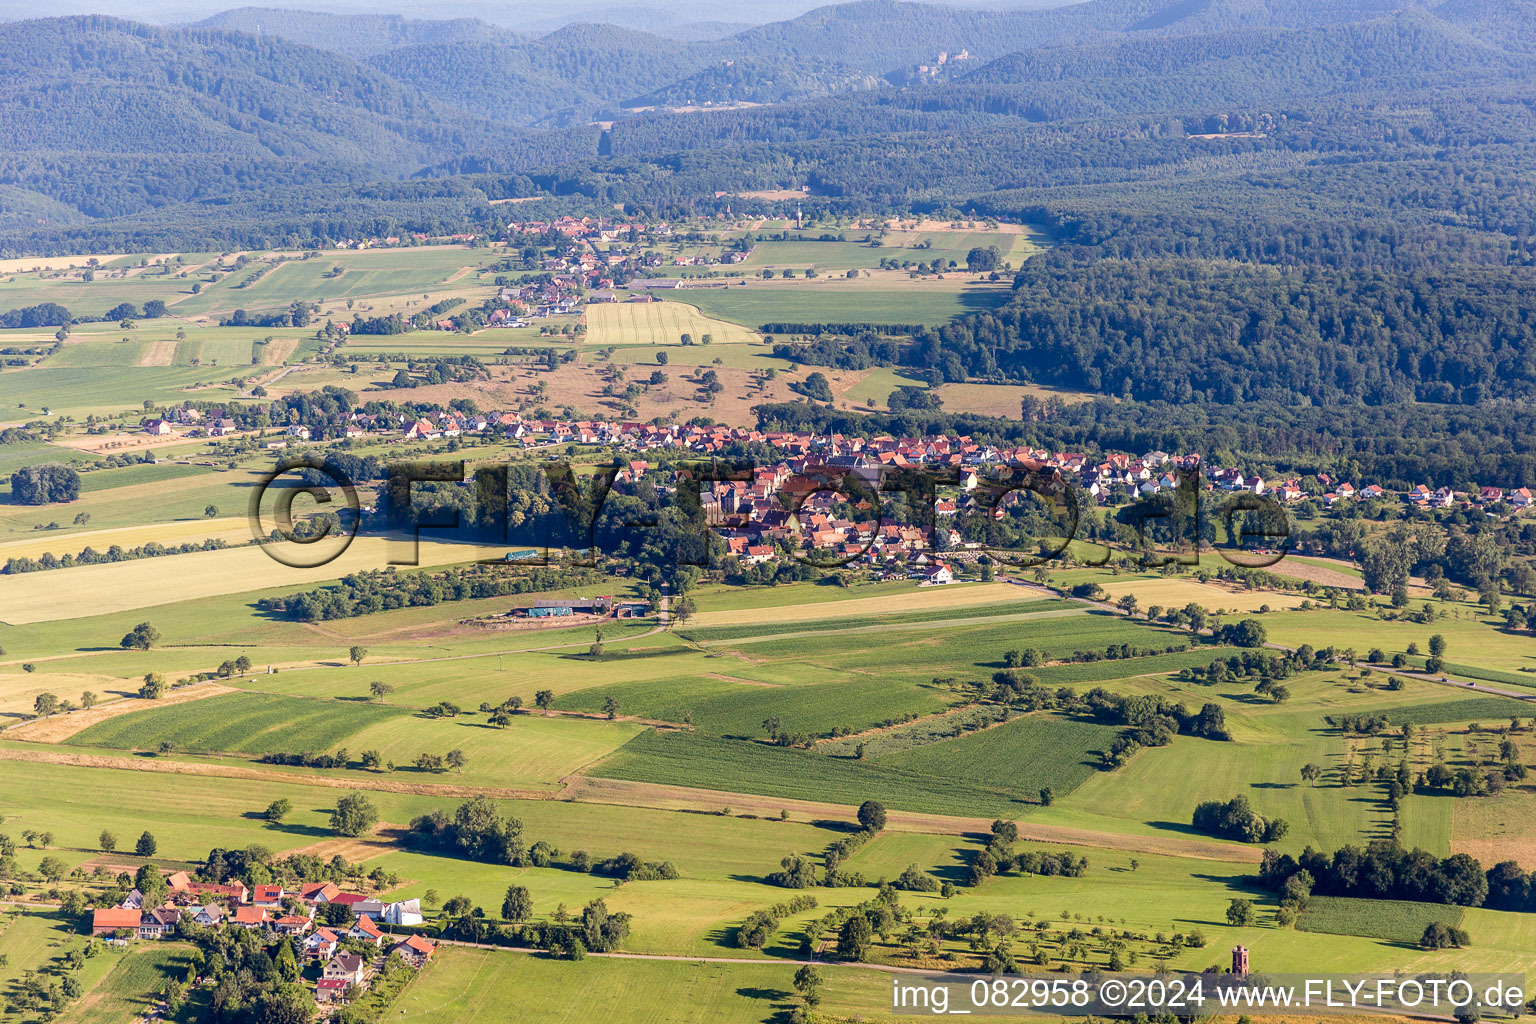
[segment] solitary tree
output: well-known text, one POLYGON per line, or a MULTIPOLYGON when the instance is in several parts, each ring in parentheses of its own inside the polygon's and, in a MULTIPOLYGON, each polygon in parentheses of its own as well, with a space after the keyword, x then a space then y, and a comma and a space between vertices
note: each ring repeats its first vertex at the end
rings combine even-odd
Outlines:
POLYGON ((502 908, 502 918, 507 921, 514 922, 521 922, 527 920, 532 912, 532 900, 527 888, 514 885, 507 889, 502 908))
POLYGON ((95 706, 98 701, 98 697, 93 691, 83 691, 80 699, 81 707, 87 710, 95 706))
POLYGON ((376 680, 369 683, 369 692, 371 697, 378 700, 382 700, 386 696, 394 691, 394 687, 386 682, 376 680))
POLYGON ((287 798, 280 798, 270 803, 264 813, 265 819, 274 824, 280 824, 292 810, 292 802, 287 798))
POLYGON ((798 969, 793 979, 794 987, 808 1006, 815 1006, 819 1004, 821 998, 820 991, 823 981, 823 977, 818 967, 813 964, 805 964, 798 969))
POLYGON ((120 646, 125 649, 148 650, 162 638, 159 630, 147 621, 138 624, 124 636, 120 642, 120 646))
POLYGON ((158 848, 156 839, 151 833, 145 830, 136 842, 135 851, 138 856, 147 858, 155 856, 158 848))
POLYGON ((467 764, 467 757, 462 750, 456 748, 448 752, 445 756, 445 761, 448 767, 461 773, 463 769, 467 764))
POLYGON ((349 659, 355 666, 360 664, 366 657, 369 651, 364 647, 359 645, 355 645, 350 648, 348 653, 349 659))
POLYGON ((603 710, 608 719, 612 720, 616 718, 619 712, 619 703, 616 697, 610 694, 605 697, 603 704, 603 710))
POLYGON ((109 830, 103 830, 98 837, 98 844, 101 849, 106 852, 112 852, 116 849, 117 843, 117 838, 115 834, 109 830))
POLYGON ((166 685, 163 677, 160 673, 151 671, 143 677, 143 684, 138 693, 139 697, 145 699, 158 699, 164 695, 166 689, 166 685))
POLYGON ((34 701, 34 711, 38 717, 46 718, 55 713, 59 710, 59 698, 55 695, 48 692, 37 695, 34 701))
POLYGON ((870 831, 881 831, 886 825, 886 811, 882 804, 873 800, 867 800, 860 805, 857 812, 857 819, 863 828, 870 831))
POLYGON ((535 703, 538 708, 546 712, 550 710, 554 699, 554 695, 552 691, 547 689, 536 691, 535 698, 535 703))
POLYGON ((1300 772, 1302 779, 1310 782, 1315 786, 1322 773, 1322 767, 1314 763, 1309 762, 1301 767, 1300 772))
POLYGON ((1250 927, 1255 921, 1255 909, 1252 901, 1244 898, 1234 898, 1230 902, 1226 912, 1226 918, 1229 924, 1234 927, 1250 927))
POLYGON ((339 799, 331 817, 331 826, 339 835, 353 837, 361 835, 373 827, 378 822, 378 811, 370 799, 363 793, 353 792, 339 799))

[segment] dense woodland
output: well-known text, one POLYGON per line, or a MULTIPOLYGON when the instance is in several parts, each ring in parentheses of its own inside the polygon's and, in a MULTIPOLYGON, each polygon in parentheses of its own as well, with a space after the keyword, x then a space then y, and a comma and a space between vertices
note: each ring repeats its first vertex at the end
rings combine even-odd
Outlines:
MULTIPOLYGON (((405 233, 498 232, 509 218, 611 211, 671 217, 722 212, 736 190, 809 185, 811 215, 992 215, 1032 221, 1059 243, 1015 270, 1014 296, 999 308, 904 334, 828 324, 814 344, 781 342, 778 354, 829 366, 907 365, 939 380, 1029 381, 1135 400, 1130 404, 1024 411, 1023 422, 977 423, 911 402, 882 429, 963 428, 1047 445, 1188 449, 1262 459, 1276 470, 1369 476, 1389 486, 1536 480, 1526 407, 1536 390, 1536 118, 1536 3, 1360 1, 1170 4, 1157 0, 1099 0, 1054 10, 981 12, 868 0, 706 41, 672 40, 609 26, 573 25, 536 40, 471 22, 412 23, 284 16, 258 39, 239 16, 192 29, 154 28, 106 18, 50 19, 6 25, 0 109, 0 251, 30 253, 319 245, 338 238, 405 233), (693 114, 631 108, 702 101, 766 104, 693 114), (970 56, 924 78, 911 69, 964 47, 970 56), (531 196, 543 200, 508 208, 486 199, 531 196)), ((764 409, 764 424, 821 423, 860 433, 850 419, 804 407, 764 409)))

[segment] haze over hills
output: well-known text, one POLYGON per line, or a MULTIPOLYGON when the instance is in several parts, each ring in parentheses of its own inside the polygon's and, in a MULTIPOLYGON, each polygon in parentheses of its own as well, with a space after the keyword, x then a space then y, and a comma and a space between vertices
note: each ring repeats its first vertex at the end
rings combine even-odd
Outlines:
POLYGON ((1483 122, 1494 139, 1532 93, 1533 2, 1351 0, 1329 5, 1292 0, 1098 0, 1051 10, 973 10, 881 0, 860 0, 710 41, 684 41, 613 25, 575 24, 535 37, 472 20, 435 21, 237 9, 196 28, 158 28, 107 18, 52 19, 0 25, 0 220, 13 247, 26 235, 76 245, 92 230, 168 240, 186 222, 231 232, 248 211, 284 211, 286 235, 346 233, 351 218, 369 210, 456 217, 484 195, 550 194, 574 202, 696 202, 722 191, 809 184, 828 197, 882 203, 1072 187, 1078 204, 1094 190, 1187 172, 1288 173, 1409 128, 1425 141, 1483 122), (1197 155, 1176 139, 1225 123, 1288 126, 1197 155), (1465 87, 1484 90, 1476 111, 1461 113, 1465 87), (643 112, 708 104, 719 109, 696 113, 643 112))

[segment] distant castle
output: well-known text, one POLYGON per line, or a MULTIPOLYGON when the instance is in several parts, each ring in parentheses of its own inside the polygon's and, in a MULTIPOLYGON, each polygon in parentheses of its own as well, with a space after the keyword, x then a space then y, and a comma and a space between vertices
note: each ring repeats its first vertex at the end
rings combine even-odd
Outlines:
POLYGON ((1240 976, 1246 976, 1249 972, 1249 951, 1245 946, 1239 945, 1232 949, 1231 953, 1232 959, 1231 973, 1240 976))

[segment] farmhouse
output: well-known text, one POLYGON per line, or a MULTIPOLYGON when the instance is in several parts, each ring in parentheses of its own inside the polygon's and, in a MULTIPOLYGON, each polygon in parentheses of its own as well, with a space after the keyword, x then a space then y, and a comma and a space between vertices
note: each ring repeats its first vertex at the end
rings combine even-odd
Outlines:
POLYGON ((111 936, 119 930, 129 930, 137 934, 142 916, 139 910, 133 909, 110 908, 94 910, 92 922, 92 937, 111 936))
POLYGON ((390 947, 390 954, 399 953, 405 961, 414 967, 419 968, 432 958, 436 948, 435 944, 419 935, 412 935, 390 947))
POLYGON ((182 918, 182 910, 174 907, 162 907, 141 915, 138 931, 139 938, 149 940, 157 940, 176 930, 182 918))
POLYGON ((389 904, 384 908, 383 919, 386 923, 396 926, 409 926, 421 924, 424 920, 418 898, 389 904))

